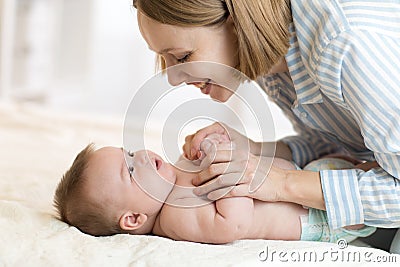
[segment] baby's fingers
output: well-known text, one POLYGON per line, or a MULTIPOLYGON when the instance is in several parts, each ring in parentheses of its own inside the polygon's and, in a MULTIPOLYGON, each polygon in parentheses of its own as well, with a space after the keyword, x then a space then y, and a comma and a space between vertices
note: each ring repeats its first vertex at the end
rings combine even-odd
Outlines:
POLYGON ((219 134, 223 134, 225 133, 225 129, 219 123, 215 123, 198 131, 194 134, 192 139, 191 140, 190 155, 191 159, 194 159, 200 149, 200 146, 203 140, 208 136, 215 133, 219 134))
POLYGON ((193 160, 193 158, 191 156, 192 142, 194 135, 189 135, 185 137, 185 143, 182 147, 183 153, 185 158, 190 159, 188 160, 193 160))

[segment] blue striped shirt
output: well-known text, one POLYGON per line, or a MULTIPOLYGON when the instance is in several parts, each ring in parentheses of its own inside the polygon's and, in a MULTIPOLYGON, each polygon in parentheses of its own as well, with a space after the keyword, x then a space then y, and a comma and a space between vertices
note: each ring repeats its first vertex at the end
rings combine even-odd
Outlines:
POLYGON ((270 75, 259 79, 259 84, 292 122, 298 135, 287 137, 282 140, 291 148, 294 161, 300 166, 329 153, 344 151, 361 160, 372 161, 376 160, 381 167, 372 169, 366 172, 358 169, 346 170, 326 170, 320 171, 321 182, 329 223, 333 229, 348 225, 359 224, 381 227, 400 227, 400 48, 400 1, 388 0, 364 0, 360 1, 344 0, 291 0, 293 21, 290 27, 290 47, 286 56, 289 72, 270 75))

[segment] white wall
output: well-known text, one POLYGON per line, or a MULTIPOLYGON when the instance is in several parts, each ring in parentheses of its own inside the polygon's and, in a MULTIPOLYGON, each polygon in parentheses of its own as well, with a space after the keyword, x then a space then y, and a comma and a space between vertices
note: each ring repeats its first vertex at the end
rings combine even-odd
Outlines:
MULTIPOLYGON (((21 40, 25 40, 26 53, 19 56, 14 56, 13 64, 17 66, 12 76, 17 78, 9 88, 12 93, 18 93, 14 100, 19 101, 34 100, 38 104, 69 112, 85 112, 123 117, 132 98, 137 90, 149 79, 154 75, 155 55, 147 47, 139 32, 136 19, 136 11, 131 5, 132 0, 0 0, 13 2, 17 11, 23 6, 31 6, 25 13, 20 12, 15 19, 16 27, 15 38, 16 44, 14 48, 21 46, 21 40), (26 32, 19 31, 24 24, 26 32), (33 97, 38 92, 41 97, 33 97), (35 76, 40 82, 35 83, 35 76), (39 89, 37 84, 42 85, 39 89)), ((277 138, 292 132, 291 127, 276 107, 271 105, 276 124, 277 138)), ((193 98, 198 97, 198 90, 193 90, 193 98)), ((179 105, 178 100, 170 105, 179 105)), ((12 21, 7 21, 8 25, 13 25, 12 21)))
POLYGON ((58 57, 56 87, 51 96, 52 105, 70 108, 71 106, 77 109, 99 113, 108 113, 123 114, 136 89, 154 74, 154 54, 148 50, 140 35, 136 21, 136 11, 131 8, 131 0, 70 0, 64 2, 64 12, 58 57))
POLYGON ((11 69, 13 61, 12 59, 13 37, 13 26, 15 21, 14 16, 15 4, 13 0, 0 0, 0 100, 4 100, 8 98, 9 92, 11 88, 11 69))

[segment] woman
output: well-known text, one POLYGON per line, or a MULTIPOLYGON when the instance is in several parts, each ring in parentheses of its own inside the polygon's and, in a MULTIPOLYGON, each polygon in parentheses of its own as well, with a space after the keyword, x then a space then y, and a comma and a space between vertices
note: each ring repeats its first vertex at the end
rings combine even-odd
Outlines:
MULTIPOLYGON (((138 0, 133 2, 138 11, 138 22, 142 35, 149 47, 159 55, 163 68, 174 66, 185 62, 210 61, 236 68, 258 83, 291 121, 299 135, 285 138, 276 142, 260 144, 250 141, 249 162, 243 166, 243 152, 229 159, 230 151, 219 151, 214 164, 194 182, 199 185, 211 179, 217 178, 220 182, 196 188, 196 194, 208 194, 209 199, 221 196, 221 189, 234 187, 226 196, 248 196, 266 201, 287 201, 327 211, 330 227, 335 228, 359 224, 390 228, 400 227, 400 111, 399 107, 400 91, 400 1, 364 1, 244 0, 192 0, 188 1, 160 0, 156 1, 138 0), (299 171, 286 171, 276 168, 255 168, 256 164, 250 163, 266 160, 275 146, 276 150, 275 156, 293 161, 301 167, 313 160, 329 153, 344 152, 361 161, 374 162, 355 170, 330 170, 318 172, 299 171), (235 175, 222 173, 228 162, 240 172, 246 167, 246 175, 238 182, 231 179, 235 175), (263 182, 257 189, 249 192, 250 179, 254 176, 261 177, 263 182)), ((210 77, 198 76, 194 72, 189 75, 176 75, 168 73, 169 82, 174 85, 182 83, 193 84, 214 99, 225 102, 233 93, 210 82, 210 77)), ((189 159, 196 159, 201 141, 210 133, 226 131, 220 124, 213 124, 186 138, 184 152, 189 159)), ((246 137, 226 127, 234 142, 248 141, 246 137)))

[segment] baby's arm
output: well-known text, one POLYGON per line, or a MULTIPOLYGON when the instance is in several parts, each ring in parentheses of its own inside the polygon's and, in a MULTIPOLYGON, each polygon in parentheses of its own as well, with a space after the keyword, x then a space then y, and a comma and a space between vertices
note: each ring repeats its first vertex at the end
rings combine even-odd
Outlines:
POLYGON ((168 237, 178 240, 183 240, 196 242, 222 244, 231 242, 240 239, 245 238, 252 224, 254 208, 253 199, 245 197, 233 197, 231 198, 221 199, 204 206, 187 208, 179 207, 168 207, 162 215, 161 222, 161 227, 168 237))

